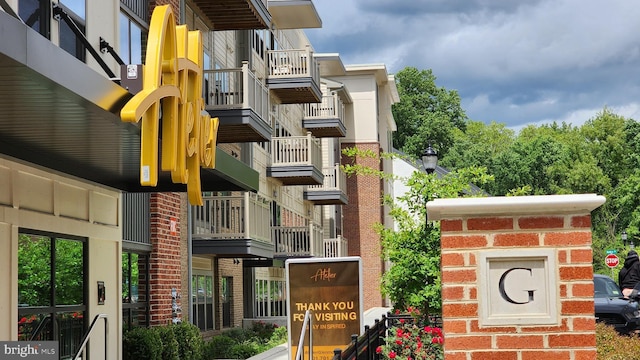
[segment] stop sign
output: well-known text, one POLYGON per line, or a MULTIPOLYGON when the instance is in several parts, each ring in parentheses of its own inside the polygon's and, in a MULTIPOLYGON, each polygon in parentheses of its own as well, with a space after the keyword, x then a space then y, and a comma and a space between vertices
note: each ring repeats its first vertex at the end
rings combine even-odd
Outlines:
POLYGON ((614 254, 608 254, 605 259, 605 262, 608 267, 612 268, 616 267, 619 263, 619 258, 614 254))

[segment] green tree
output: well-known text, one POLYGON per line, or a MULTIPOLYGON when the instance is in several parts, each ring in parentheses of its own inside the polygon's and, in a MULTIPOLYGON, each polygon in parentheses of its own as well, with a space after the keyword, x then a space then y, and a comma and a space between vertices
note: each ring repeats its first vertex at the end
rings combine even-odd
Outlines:
POLYGON ((405 181, 409 189, 407 193, 397 199, 386 198, 385 201, 391 208, 390 214, 397 225, 397 229, 388 229, 379 224, 375 227, 382 239, 383 258, 391 263, 391 267, 382 276, 382 293, 390 298, 397 309, 418 308, 424 313, 439 313, 441 308, 440 235, 439 222, 427 222, 426 203, 436 198, 450 198, 481 195, 473 192, 472 184, 482 184, 492 181, 492 177, 487 175, 485 168, 468 168, 455 171, 442 176, 416 171, 405 181))
POLYGON ((393 138, 393 146, 398 149, 417 158, 428 145, 429 140, 443 156, 454 143, 453 129, 465 130, 467 117, 461 106, 460 98, 456 90, 448 90, 442 87, 438 87, 435 82, 436 78, 431 70, 419 70, 413 67, 406 67, 398 72, 395 76, 400 102, 393 105, 392 112, 397 124, 397 130, 393 138))

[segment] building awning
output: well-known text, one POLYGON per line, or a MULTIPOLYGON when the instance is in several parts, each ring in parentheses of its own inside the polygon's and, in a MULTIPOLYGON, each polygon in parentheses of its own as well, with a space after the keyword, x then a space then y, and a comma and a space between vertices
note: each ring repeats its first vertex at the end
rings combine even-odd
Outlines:
MULTIPOLYGON (((170 174, 161 172, 157 187, 144 187, 140 185, 140 129, 138 124, 122 122, 119 115, 120 108, 131 98, 131 94, 120 86, 92 69, 7 13, 0 11, 0 31, 3 35, 3 40, 0 44, 0 155, 128 192, 145 192, 186 191, 186 185, 171 182, 170 174)), ((259 183, 258 172, 218 149, 217 154, 216 169, 201 169, 202 191, 257 191, 259 183)))

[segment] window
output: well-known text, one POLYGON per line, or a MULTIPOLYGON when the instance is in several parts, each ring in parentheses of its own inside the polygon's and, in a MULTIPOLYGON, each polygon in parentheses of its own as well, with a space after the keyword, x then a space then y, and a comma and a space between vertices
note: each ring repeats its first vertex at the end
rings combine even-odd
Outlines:
MULTIPOLYGON (((86 52, 85 47, 81 39, 82 35, 78 36, 67 22, 61 18, 59 21, 59 46, 63 49, 83 62, 86 60, 86 52)), ((59 5, 75 24, 83 35, 85 32, 85 9, 83 0, 68 0, 59 2, 59 5)))
POLYGON ((75 238, 68 236, 25 230, 20 230, 18 242, 18 340, 59 341, 60 359, 70 358, 77 351, 86 327, 85 317, 87 308, 86 304, 87 250, 86 239, 75 238))
POLYGON ((147 280, 149 279, 149 256, 145 254, 141 254, 123 251, 122 256, 122 274, 123 328, 128 329, 139 326, 148 326, 148 320, 149 316, 148 311, 148 302, 149 284, 147 280))
POLYGON ((194 324, 202 331, 210 330, 214 329, 213 318, 213 280, 211 275, 192 275, 192 296, 193 316, 194 324))
POLYGON ((254 313, 256 317, 286 316, 286 305, 285 282, 281 280, 277 280, 257 279, 255 282, 255 293, 256 295, 254 307, 254 313))
POLYGON ((119 54, 122 60, 127 64, 143 64, 144 48, 146 45, 147 32, 142 26, 123 11, 121 11, 119 19, 120 37, 120 42, 119 54))
POLYGON ((32 28, 48 39, 50 38, 50 0, 19 0, 18 5, 18 14, 22 20, 26 23, 26 25, 32 28))

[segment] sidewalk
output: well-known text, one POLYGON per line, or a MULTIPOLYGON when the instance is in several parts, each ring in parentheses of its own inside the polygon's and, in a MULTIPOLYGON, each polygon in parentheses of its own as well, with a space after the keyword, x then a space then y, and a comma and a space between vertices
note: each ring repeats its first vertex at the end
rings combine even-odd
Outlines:
MULTIPOLYGON (((289 344, 285 343, 248 359, 249 360, 288 360, 289 353, 288 350, 288 345, 289 344)), ((363 328, 365 324, 366 325, 373 326, 376 319, 380 320, 384 314, 392 310, 388 307, 376 307, 365 311, 364 315, 363 328)))

